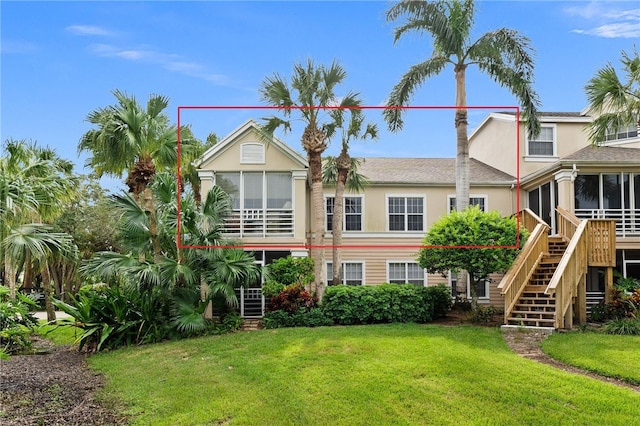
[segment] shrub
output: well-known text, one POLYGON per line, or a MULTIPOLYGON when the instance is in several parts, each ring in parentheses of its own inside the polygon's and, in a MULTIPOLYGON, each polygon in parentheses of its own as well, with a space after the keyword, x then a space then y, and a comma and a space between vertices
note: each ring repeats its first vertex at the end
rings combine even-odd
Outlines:
POLYGON ((18 353, 27 349, 32 345, 29 337, 33 330, 38 325, 38 321, 29 310, 37 305, 32 299, 18 292, 15 299, 10 299, 10 288, 0 285, 0 358, 4 358, 11 354, 18 353))
POLYGON ((312 258, 304 257, 295 258, 289 255, 288 257, 277 259, 270 264, 267 268, 268 281, 274 281, 285 286, 297 284, 302 286, 306 286, 314 281, 314 262, 312 258))
POLYGON ((475 323, 488 323, 492 321, 494 316, 499 313, 499 309, 491 305, 486 306, 482 305, 478 305, 475 311, 471 312, 470 320, 475 323))
POLYGON ((307 311, 303 310, 293 313, 289 313, 282 310, 268 312, 264 314, 263 323, 266 329, 292 327, 309 327, 328 326, 333 325, 333 321, 326 316, 321 308, 313 308, 307 311))
POLYGON ((640 319, 636 318, 623 318, 612 320, 606 323, 603 329, 606 334, 629 335, 640 335, 640 319))
POLYGON ((433 304, 433 318, 441 318, 446 316, 452 307, 451 292, 450 287, 443 284, 429 287, 426 288, 431 300, 433 304))
POLYGON ((619 277, 614 286, 619 289, 624 291, 631 292, 637 289, 640 289, 640 280, 632 277, 619 277))
POLYGON ((236 312, 229 312, 220 317, 219 321, 211 320, 207 320, 207 326, 203 334, 208 335, 218 335, 225 334, 237 331, 240 329, 244 321, 242 317, 236 312))
POLYGON ((268 299, 272 297, 276 296, 283 291, 286 286, 283 284, 273 280, 269 280, 263 284, 262 291, 263 295, 268 299))
POLYGON ((102 291, 87 291, 79 293, 76 298, 72 298, 73 305, 54 299, 54 304, 60 309, 72 317, 58 321, 61 326, 74 326, 82 330, 78 340, 80 350, 85 346, 90 350, 112 349, 128 345, 156 342, 167 338, 170 334, 169 318, 166 309, 169 305, 162 295, 154 291, 140 292, 136 290, 122 290, 118 287, 110 287, 102 291))
POLYGON ((383 284, 377 286, 333 286, 327 288, 322 305, 325 315, 334 322, 342 325, 399 322, 415 322, 422 323, 430 321, 434 314, 434 307, 429 288, 419 287, 411 285, 383 284))
POLYGON ((607 303, 602 302, 592 308, 590 318, 591 320, 600 322, 610 320, 626 318, 634 318, 638 317, 638 312, 640 308, 640 289, 635 289, 631 294, 627 294, 622 290, 615 287, 612 291, 612 298, 611 302, 607 303))
POLYGON ((303 310, 309 310, 316 307, 318 300, 316 296, 312 296, 301 284, 294 284, 286 287, 276 296, 270 298, 266 307, 268 311, 274 311, 281 310, 290 313, 295 313, 302 309, 303 310))

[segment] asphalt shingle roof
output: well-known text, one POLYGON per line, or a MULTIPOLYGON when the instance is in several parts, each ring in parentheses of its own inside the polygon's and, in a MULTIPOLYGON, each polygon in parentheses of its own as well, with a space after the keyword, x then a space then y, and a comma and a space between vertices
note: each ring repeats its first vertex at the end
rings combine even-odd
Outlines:
POLYGON ((620 163, 637 163, 640 167, 640 149, 636 148, 608 147, 606 146, 588 146, 560 159, 563 161, 607 162, 620 163))
MULTIPOLYGON (((385 158, 373 157, 363 159, 360 168, 360 174, 366 176, 370 183, 427 184, 455 184, 455 158, 385 158)), ((474 159, 470 159, 470 184, 491 183, 499 183, 510 184, 516 178, 474 159)))

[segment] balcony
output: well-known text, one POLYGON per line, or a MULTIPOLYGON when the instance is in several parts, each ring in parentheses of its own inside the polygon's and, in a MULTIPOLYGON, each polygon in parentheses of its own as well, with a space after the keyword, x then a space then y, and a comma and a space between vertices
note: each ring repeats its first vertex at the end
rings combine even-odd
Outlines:
POLYGON ((616 220, 616 233, 618 237, 640 237, 640 210, 636 209, 575 209, 575 215, 581 219, 612 219, 616 220))
POLYGON ((225 220, 225 234, 234 237, 292 237, 294 232, 293 209, 246 209, 244 210, 233 210, 231 215, 225 220))

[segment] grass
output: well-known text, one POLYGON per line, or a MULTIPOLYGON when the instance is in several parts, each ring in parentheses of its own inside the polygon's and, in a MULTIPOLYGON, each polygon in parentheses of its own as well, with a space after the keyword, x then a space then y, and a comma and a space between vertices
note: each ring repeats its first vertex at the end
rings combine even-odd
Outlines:
POLYGON ((467 424, 632 424, 637 421, 640 394, 592 379, 567 373, 520 357, 508 349, 498 329, 474 327, 445 327, 433 325, 393 324, 389 325, 266 330, 171 342, 98 354, 89 358, 90 366, 106 375, 109 382, 102 395, 106 400, 120 399, 134 424, 177 425, 231 424, 238 425, 302 425, 307 424, 364 425, 467 424))
POLYGON ((572 332, 570 333, 555 333, 543 342, 542 349, 552 357, 569 364, 610 377, 615 377, 640 386, 640 336, 632 336, 610 335, 593 332, 572 332))
POLYGON ((52 341, 57 345, 69 345, 73 344, 80 332, 74 327, 70 327, 66 326, 62 327, 58 327, 54 325, 48 324, 46 320, 41 320, 41 326, 35 331, 38 335, 46 338, 52 341))

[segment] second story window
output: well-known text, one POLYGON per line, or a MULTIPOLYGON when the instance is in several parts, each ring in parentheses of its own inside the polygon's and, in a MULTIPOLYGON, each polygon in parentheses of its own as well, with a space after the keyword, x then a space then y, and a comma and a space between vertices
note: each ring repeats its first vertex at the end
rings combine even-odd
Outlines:
POLYGON ((540 133, 535 139, 528 140, 527 149, 527 153, 529 156, 548 157, 556 156, 555 147, 555 126, 542 125, 540 133))
POLYGON ((388 225, 389 231, 424 231, 424 219, 425 201, 424 197, 401 197, 393 196, 388 198, 388 225))
MULTIPOLYGON (((357 197, 350 196, 348 197, 344 197, 343 231, 362 231, 362 197, 356 196, 357 197)), ((335 197, 326 197, 326 230, 331 232, 333 225, 333 216, 335 204, 335 197)))
POLYGON ((623 126, 616 131, 611 129, 606 133, 605 137, 605 141, 612 141, 625 139, 634 138, 638 136, 638 126, 635 124, 627 126, 623 126))

